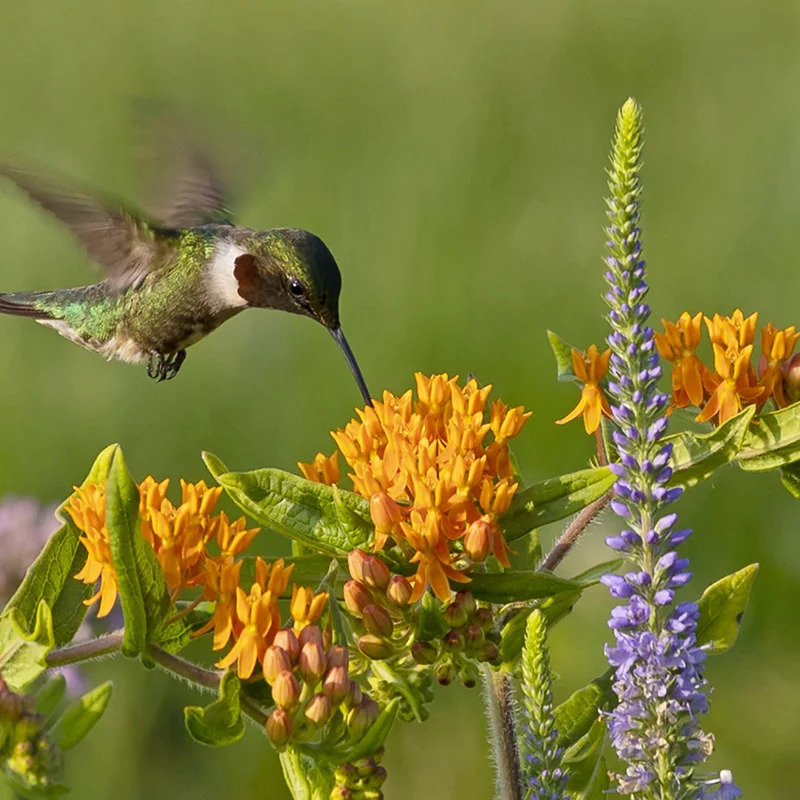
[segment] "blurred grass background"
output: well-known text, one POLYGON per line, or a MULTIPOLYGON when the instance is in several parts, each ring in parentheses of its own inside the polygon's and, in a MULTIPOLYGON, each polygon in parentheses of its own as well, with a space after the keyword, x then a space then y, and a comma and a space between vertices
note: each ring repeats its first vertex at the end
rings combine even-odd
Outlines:
MULTIPOLYGON (((511 404, 523 403, 536 413, 514 448, 529 480, 583 467, 593 450, 579 424, 560 429, 552 423, 578 400, 574 386, 556 384, 544 331, 550 327, 580 346, 603 339, 602 267, 604 170, 616 108, 632 93, 643 104, 647 129, 643 228, 655 316, 677 317, 681 310, 729 313, 737 305, 781 326, 798 323, 796 246, 800 174, 800 5, 783 2, 536 2, 367 3, 362 0, 250 2, 76 0, 46 7, 6 2, 0 32, 0 151, 42 163, 130 198, 141 188, 132 149, 132 98, 156 97, 190 110, 231 145, 239 222, 252 227, 299 226, 317 232, 331 247, 343 271, 342 322, 373 391, 406 389, 415 370, 476 374, 511 404)), ((106 443, 121 442, 134 476, 205 477, 199 451, 209 448, 234 468, 284 466, 332 447, 327 431, 347 421, 359 396, 346 366, 324 330, 299 317, 253 312, 240 316, 192 350, 178 380, 155 386, 142 369, 102 360, 21 319, 0 318, 0 494, 25 492, 47 502, 63 498, 106 443)), ((798 508, 773 475, 748 476, 729 468, 681 500, 682 517, 697 533, 686 545, 696 576, 694 590, 750 562, 762 565, 737 648, 707 668, 715 689, 707 727, 718 735, 714 766, 731 768, 748 795, 765 799, 794 796, 800 731, 800 644, 794 599, 800 586, 798 508)), ((198 701, 163 675, 118 659, 110 668, 118 684, 108 715, 67 762, 73 797, 126 799, 287 797, 275 755, 255 731, 229 749, 207 750, 191 743, 182 730, 182 704, 198 701)), ((479 693, 452 687, 439 693, 428 724, 398 727, 388 743, 388 797, 488 798, 492 787, 479 693)), ((0 190, 0 288, 8 291, 81 284, 95 278, 70 236, 10 188, 0 190)), ((608 601, 595 589, 552 635, 558 699, 602 671, 608 601)), ((564 566, 568 574, 605 557, 600 525, 564 566)), ((103 665, 89 668, 93 679, 110 671, 103 665)), ((264 537, 265 552, 286 547, 264 537)))

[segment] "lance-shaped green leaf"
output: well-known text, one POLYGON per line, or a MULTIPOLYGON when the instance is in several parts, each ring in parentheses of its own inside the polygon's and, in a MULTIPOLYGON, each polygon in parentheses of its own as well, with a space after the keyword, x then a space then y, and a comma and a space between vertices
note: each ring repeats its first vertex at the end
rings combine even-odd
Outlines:
POLYGON ((46 602, 42 600, 38 606, 32 631, 16 609, 11 609, 0 617, 0 674, 11 690, 21 694, 47 667, 45 659, 54 646, 51 612, 46 602))
POLYGON ((606 725, 603 721, 595 718, 590 730, 565 752, 562 764, 569 777, 567 787, 571 800, 605 800, 610 783, 605 760, 603 755, 606 725))
POLYGON ((82 569, 88 554, 79 540, 79 532, 70 519, 65 525, 52 535, 38 556, 28 569, 24 579, 8 603, 6 609, 15 608, 29 630, 34 626, 39 601, 44 600, 51 609, 55 645, 65 644, 70 641, 79 627, 86 613, 86 607, 83 602, 91 595, 91 587, 73 577, 82 569))
POLYGON ((722 654, 732 647, 738 635, 741 620, 747 605, 751 588, 759 567, 759 564, 752 564, 715 582, 706 589, 698 602, 700 614, 696 631, 697 645, 706 646, 708 654, 722 654))
POLYGON ((139 510, 139 490, 127 471, 121 451, 118 447, 112 456, 107 485, 106 525, 108 530, 111 555, 116 573, 125 624, 122 652, 129 656, 137 656, 144 650, 146 643, 156 636, 170 605, 168 588, 160 565, 153 550, 142 537, 139 510))
POLYGON ((178 652, 189 644, 193 639, 194 632, 200 629, 210 620, 212 613, 206 609, 196 608, 184 616, 172 620, 166 619, 149 640, 172 654, 178 652))
POLYGON ((186 728, 192 739, 201 744, 209 746, 222 746, 234 743, 244 735, 244 725, 240 708, 240 683, 235 671, 227 671, 220 680, 220 697, 207 707, 186 707, 184 711, 186 728))
POLYGON ((112 692, 112 683, 107 681, 86 693, 77 701, 68 707, 60 718, 55 723, 50 732, 53 742, 63 750, 68 750, 79 743, 99 720, 106 708, 112 692))
POLYGON ((236 504, 258 523, 329 556, 342 557, 355 548, 366 546, 372 537, 374 529, 367 500, 351 492, 311 481, 281 470, 268 468, 246 472, 214 472, 222 463, 210 454, 203 454, 207 465, 215 478, 236 504))
POLYGON ((556 362, 557 370, 557 379, 560 381, 579 381, 574 371, 571 354, 572 350, 572 346, 561 338, 554 331, 547 330, 547 337, 556 362))
POLYGON ((505 603, 545 598, 565 592, 580 590, 596 580, 586 583, 560 578, 549 572, 507 570, 501 573, 475 573, 471 575, 471 581, 466 587, 476 599, 494 603, 505 603))
POLYGON ((588 568, 571 579, 571 580, 584 586, 589 586, 598 583, 601 577, 606 574, 617 572, 625 562, 625 558, 619 558, 601 562, 588 568))
POLYGON ((735 459, 744 445, 755 410, 755 406, 748 406, 744 410, 709 433, 701 434, 685 431, 666 437, 664 441, 673 444, 672 464, 673 470, 672 484, 689 488, 708 478, 715 470, 735 459))
POLYGON ((500 517, 500 525, 507 541, 512 541, 527 534, 533 529, 570 516, 601 497, 610 489, 616 479, 607 467, 597 467, 555 477, 535 483, 523 490, 516 493, 507 512, 500 517))
POLYGON ((558 745, 566 748, 574 745, 583 737, 587 735, 598 717, 600 711, 611 705, 616 697, 612 689, 613 669, 608 671, 574 693, 555 709, 555 726, 558 731, 558 745))
POLYGON ((41 716, 46 717, 53 712, 64 695, 66 690, 66 679, 63 673, 57 672, 48 678, 38 690, 35 695, 36 710, 41 716))
POLYGON ((800 402, 793 405, 773 412, 760 415, 748 429, 737 462, 742 469, 748 471, 764 471, 778 468, 800 460, 800 402))
POLYGON ((783 485, 795 499, 800 500, 800 462, 789 464, 781 468, 781 481, 783 485))

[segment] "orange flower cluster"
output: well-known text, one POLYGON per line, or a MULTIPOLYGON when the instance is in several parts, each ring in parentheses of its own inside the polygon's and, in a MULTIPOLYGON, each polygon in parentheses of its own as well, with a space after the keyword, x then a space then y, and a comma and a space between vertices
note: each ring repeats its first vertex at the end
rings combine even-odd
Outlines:
POLYGON ((761 349, 762 353, 757 372, 752 363, 758 313, 745 317, 740 309, 736 309, 730 317, 714 314, 713 318, 683 312, 676 324, 662 319, 666 333, 655 333, 656 345, 662 357, 672 362, 672 407, 684 408, 693 406, 701 409, 696 419, 700 421, 714 420, 720 425, 738 413, 746 406, 756 404, 760 410, 771 397, 779 409, 790 404, 785 389, 785 372, 800 335, 793 326, 778 330, 770 323, 762 329, 761 349), (694 352, 701 341, 702 320, 707 328, 713 351, 713 370, 705 365, 694 352))
MULTIPOLYGON (((355 491, 370 500, 371 515, 375 526, 374 550, 381 550, 389 538, 411 556, 410 560, 418 564, 410 603, 420 599, 429 583, 440 600, 449 600, 451 591, 448 580, 467 582, 468 563, 457 568, 457 561, 483 562, 491 551, 503 566, 508 566, 507 546, 496 519, 507 510, 517 488, 509 456, 508 441, 519 433, 530 414, 522 406, 510 408, 500 401, 492 403, 488 421, 485 412, 491 386, 479 387, 474 379, 459 387, 458 378, 442 374, 429 377, 416 373, 417 401, 413 399, 411 389, 399 397, 385 391, 381 402, 356 411, 359 417, 331 434, 350 467, 355 491)), ((333 477, 335 458, 319 454, 311 464, 299 465, 306 477, 327 482, 324 471, 333 477)))
MULTIPOLYGON (((181 480, 182 500, 176 508, 166 496, 169 480, 158 482, 149 476, 139 485, 141 534, 156 553, 174 602, 183 589, 199 587, 201 592, 200 598, 215 603, 214 615, 196 636, 213 629, 213 650, 221 650, 233 639, 233 648, 217 665, 225 668, 237 662, 239 678, 249 678, 281 627, 278 599, 287 588, 292 569, 280 559, 271 565, 257 557, 254 581, 247 592, 239 585, 243 561, 237 559, 249 545, 260 529, 247 529, 244 517, 231 523, 225 512, 212 515, 222 490, 219 486, 210 489, 203 481, 193 484, 181 480)), ((88 553, 86 564, 75 577, 87 584, 101 583, 98 591, 86 604, 100 600, 99 618, 107 615, 113 607, 118 591, 117 577, 111 554, 106 518, 106 491, 103 485, 89 484, 77 487, 64 508, 82 533, 80 539, 88 553)), ((294 586, 290 608, 296 630, 316 621, 322 613, 328 597, 324 594, 315 596, 312 590, 294 586)))

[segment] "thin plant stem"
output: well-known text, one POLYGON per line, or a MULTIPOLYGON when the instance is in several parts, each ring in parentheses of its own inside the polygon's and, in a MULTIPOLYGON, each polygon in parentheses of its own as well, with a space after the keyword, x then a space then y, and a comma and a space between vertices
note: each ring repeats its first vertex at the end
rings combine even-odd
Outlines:
POLYGON ((124 631, 120 630, 86 641, 53 649, 46 657, 47 667, 59 667, 114 654, 119 651, 123 643, 124 631))
POLYGON ((514 710, 514 688, 510 674, 493 670, 487 665, 483 669, 484 699, 489 719, 492 745, 494 754, 498 789, 498 800, 522 800, 520 769, 515 715, 514 710))

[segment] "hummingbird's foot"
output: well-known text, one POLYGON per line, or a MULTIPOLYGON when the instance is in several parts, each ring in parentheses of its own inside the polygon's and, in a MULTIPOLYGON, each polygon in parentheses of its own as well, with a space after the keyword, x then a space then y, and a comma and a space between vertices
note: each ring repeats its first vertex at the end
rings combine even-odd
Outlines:
POLYGON ((147 367, 147 373, 149 377, 159 382, 172 379, 177 375, 186 357, 186 351, 182 349, 174 353, 167 354, 157 353, 152 353, 148 354, 147 367))

